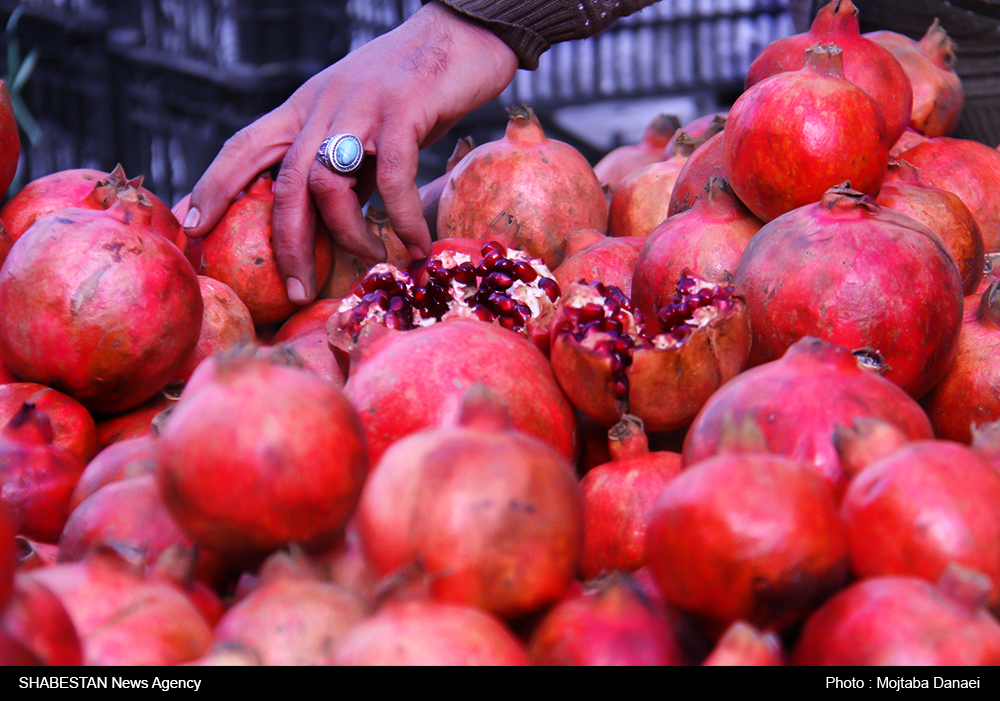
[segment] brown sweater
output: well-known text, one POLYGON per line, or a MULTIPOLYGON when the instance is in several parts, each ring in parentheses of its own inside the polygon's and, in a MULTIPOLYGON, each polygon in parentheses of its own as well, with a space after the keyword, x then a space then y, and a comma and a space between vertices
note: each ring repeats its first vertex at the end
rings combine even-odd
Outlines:
POLYGON ((539 56, 554 43, 592 36, 602 31, 620 17, 629 15, 653 3, 658 0, 438 0, 454 10, 483 24, 508 45, 519 58, 522 68, 533 69, 537 67, 539 56))

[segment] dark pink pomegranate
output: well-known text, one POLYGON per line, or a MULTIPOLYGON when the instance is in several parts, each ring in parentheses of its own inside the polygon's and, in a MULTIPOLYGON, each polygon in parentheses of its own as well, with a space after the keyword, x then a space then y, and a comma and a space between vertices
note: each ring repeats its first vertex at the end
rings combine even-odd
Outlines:
POLYGON ((628 412, 641 418, 649 431, 664 431, 686 426, 710 394, 742 369, 749 350, 750 330, 743 301, 730 286, 717 284, 685 273, 675 285, 673 298, 656 311, 659 331, 633 313, 632 302, 617 288, 597 282, 586 285, 575 283, 566 294, 552 327, 551 360, 556 377, 569 398, 580 411, 608 428, 628 412))
POLYGON ((60 392, 36 383, 10 383, 0 385, 0 425, 4 425, 20 410, 24 403, 30 403, 39 411, 47 415, 52 425, 53 433, 53 443, 69 450, 86 463, 97 453, 96 440, 96 428, 93 417, 79 402, 60 392))
POLYGON ((830 189, 819 203, 795 210, 763 227, 750 241, 737 267, 733 285, 745 295, 754 335, 748 363, 753 366, 779 358, 796 341, 806 336, 816 336, 851 349, 869 348, 880 353, 888 367, 886 377, 917 398, 924 394, 940 380, 955 354, 962 315, 962 279, 954 258, 940 238, 920 223, 877 204, 863 193, 844 187, 830 189))
POLYGON ((1000 600, 1000 476, 987 459, 968 447, 948 441, 917 441, 866 467, 851 482, 842 500, 841 513, 847 531, 852 570, 859 578, 892 575, 915 576, 936 582, 951 562, 989 576, 992 582, 987 605, 996 607, 1000 600))
POLYGON ((631 296, 633 271, 640 252, 646 240, 639 237, 604 237, 603 239, 585 247, 567 257, 559 267, 553 272, 561 290, 568 290, 573 282, 601 282, 608 286, 615 286, 622 290, 627 296, 631 296))
POLYGON ((880 419, 860 416, 855 418, 850 425, 838 424, 834 427, 833 442, 844 475, 849 480, 871 464, 894 453, 912 441, 910 437, 896 425, 880 419))
POLYGON ((837 45, 844 52, 843 71, 845 77, 873 99, 884 119, 888 135, 888 144, 894 143, 910 123, 913 100, 913 91, 909 78, 897 59, 891 52, 859 34, 858 8, 849 0, 832 0, 817 13, 809 32, 779 39, 768 45, 757 57, 749 68, 745 83, 747 89, 770 76, 786 71, 794 71, 803 67, 805 50, 818 42, 837 45))
POLYGON ((692 424, 685 439, 683 454, 686 465, 692 465, 719 453, 761 451, 778 454, 812 465, 834 487, 840 489, 846 482, 833 441, 835 425, 849 425, 856 417, 871 417, 881 419, 900 428, 913 440, 933 438, 931 425, 919 404, 897 386, 872 371, 861 368, 851 350, 808 336, 792 345, 781 359, 741 373, 712 396, 692 424))
POLYGON ((73 397, 93 412, 112 413, 128 410, 160 392, 197 343, 202 317, 202 303, 197 278, 179 250, 150 227, 153 207, 139 191, 130 187, 120 194, 116 203, 106 210, 66 209, 39 219, 15 244, 0 274, 0 304, 6 311, 0 320, 0 350, 4 362, 20 379, 50 386, 73 397))
POLYGON ((41 583, 27 576, 19 575, 16 580, 13 595, 9 604, 0 614, 0 629, 22 644, 48 666, 80 666, 83 660, 80 641, 73 623, 59 599, 41 583))
POLYGON ((807 55, 804 67, 778 74, 752 85, 734 104, 724 133, 724 168, 726 177, 737 196, 760 219, 768 221, 799 207, 819 201, 829 188, 848 181, 855 189, 875 197, 885 177, 889 146, 895 139, 887 136, 884 121, 878 107, 866 93, 844 78, 842 52, 836 45, 815 44, 804 50, 807 55))
POLYGON ((862 580, 835 595, 808 619, 792 655, 792 663, 798 665, 908 665, 932 666, 947 665, 1000 665, 1000 624, 983 605, 983 589, 989 590, 988 578, 980 575, 953 572, 936 585, 914 577, 888 576, 862 580))
POLYGON ((785 664, 784 656, 780 638, 772 632, 764 632, 743 621, 737 621, 730 626, 719 640, 716 646, 702 664, 706 666, 781 666, 785 664))
POLYGON ((249 311, 246 306, 228 286, 217 280, 203 276, 197 276, 203 303, 203 316, 198 341, 191 354, 184 359, 170 384, 184 384, 201 361, 210 356, 238 345, 252 343, 255 339, 254 325, 249 311))
POLYGON ((666 601, 697 616, 709 630, 719 633, 740 619, 765 629, 782 631, 802 618, 843 584, 847 576, 847 542, 829 486, 810 466, 780 456, 748 453, 717 456, 691 466, 667 484, 652 511, 646 539, 648 565, 666 601))
POLYGON ((702 193, 708 180, 714 176, 722 178, 725 174, 723 158, 724 132, 720 132, 708 139, 692 153, 679 172, 672 191, 668 211, 668 218, 691 208, 702 193))
POLYGON ((677 115, 659 114, 646 128, 639 144, 618 146, 606 155, 594 166, 594 170, 601 184, 609 187, 613 192, 624 177, 638 168, 660 161, 664 151, 671 139, 681 126, 677 115))

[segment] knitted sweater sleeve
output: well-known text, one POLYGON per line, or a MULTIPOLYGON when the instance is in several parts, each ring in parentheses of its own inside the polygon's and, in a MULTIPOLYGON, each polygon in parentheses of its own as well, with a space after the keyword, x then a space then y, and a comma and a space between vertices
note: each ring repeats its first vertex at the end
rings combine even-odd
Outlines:
POLYGON ((602 31, 620 17, 630 15, 658 0, 437 0, 457 12, 483 24, 510 47, 518 57, 522 68, 533 69, 537 67, 539 56, 554 43, 592 36, 602 31))

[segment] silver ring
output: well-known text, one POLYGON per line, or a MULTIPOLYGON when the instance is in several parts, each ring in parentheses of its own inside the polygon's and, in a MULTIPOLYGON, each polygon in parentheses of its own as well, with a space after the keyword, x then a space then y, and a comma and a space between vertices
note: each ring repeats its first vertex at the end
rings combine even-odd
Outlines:
POLYGON ((356 171, 360 166, 364 158, 363 144, 360 138, 351 133, 342 133, 327 138, 321 143, 316 157, 319 162, 334 173, 345 175, 356 171))

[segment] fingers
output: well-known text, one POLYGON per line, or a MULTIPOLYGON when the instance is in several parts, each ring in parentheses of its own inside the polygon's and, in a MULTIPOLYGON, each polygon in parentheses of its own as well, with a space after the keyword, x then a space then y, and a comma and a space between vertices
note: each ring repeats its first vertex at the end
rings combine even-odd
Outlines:
POLYGON ((377 187, 395 232, 414 258, 424 258, 431 254, 431 238, 425 219, 416 180, 418 161, 418 145, 415 138, 403 135, 387 136, 378 143, 377 187))
POLYGON ((200 237, 208 234, 216 225, 229 206, 257 174, 279 162, 298 131, 298 127, 287 113, 279 108, 238 132, 228 140, 207 170, 195 185, 190 197, 190 205, 183 224, 185 233, 192 237, 200 237))

